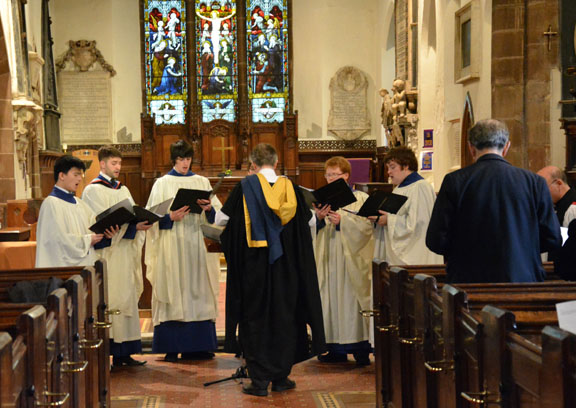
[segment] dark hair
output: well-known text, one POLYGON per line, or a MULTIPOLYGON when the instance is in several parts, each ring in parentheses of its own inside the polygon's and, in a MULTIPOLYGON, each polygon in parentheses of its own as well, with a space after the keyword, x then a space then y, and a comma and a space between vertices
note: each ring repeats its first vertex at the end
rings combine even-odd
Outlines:
POLYGON ((335 156, 328 159, 325 163, 324 167, 325 171, 328 167, 335 167, 339 168, 342 173, 345 173, 350 174, 351 172, 351 166, 349 161, 345 158, 341 156, 335 156))
POLYGON ((499 120, 493 119, 487 119, 477 122, 468 132, 468 142, 477 149, 482 150, 490 148, 502 151, 509 139, 509 133, 505 124, 499 120))
POLYGON ((76 157, 70 155, 66 155, 57 159, 54 165, 54 181, 57 182, 60 173, 66 174, 73 168, 77 168, 85 172, 86 167, 83 161, 76 157))
POLYGON ((393 148, 385 155, 384 159, 384 163, 386 166, 389 162, 393 161, 403 168, 407 166, 410 171, 416 172, 418 169, 418 164, 417 159, 414 152, 410 148, 406 146, 399 146, 393 148))
POLYGON ((278 159, 277 153, 275 149, 271 144, 261 143, 255 146, 250 154, 250 161, 256 165, 260 167, 264 165, 268 165, 273 166, 277 163, 278 159))
POLYGON ((105 159, 117 157, 118 158, 122 158, 122 155, 120 151, 112 146, 102 146, 98 151, 98 160, 101 161, 105 160, 105 159))
POLYGON ((179 140, 174 143, 170 145, 170 157, 173 165, 175 163, 177 158, 193 158, 194 152, 193 148, 190 144, 183 140, 179 140))

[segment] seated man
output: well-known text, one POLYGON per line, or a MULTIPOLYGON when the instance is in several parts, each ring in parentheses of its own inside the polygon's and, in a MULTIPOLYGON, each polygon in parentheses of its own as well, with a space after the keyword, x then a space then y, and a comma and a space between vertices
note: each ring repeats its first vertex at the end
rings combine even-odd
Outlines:
POLYGON ((568 184, 566 175, 560 168, 553 166, 547 166, 536 172, 545 179, 549 189, 556 214, 559 222, 562 227, 567 227, 574 218, 576 218, 576 190, 572 189, 568 184))
POLYGON ((37 234, 36 267, 92 266, 97 259, 93 246, 105 238, 112 238, 118 229, 109 229, 103 234, 94 234, 88 229, 95 221, 95 216, 91 209, 80 199, 74 196, 82 177, 85 166, 81 159, 67 155, 56 160, 54 167, 55 186, 49 196, 45 198, 41 206, 39 216, 37 234))

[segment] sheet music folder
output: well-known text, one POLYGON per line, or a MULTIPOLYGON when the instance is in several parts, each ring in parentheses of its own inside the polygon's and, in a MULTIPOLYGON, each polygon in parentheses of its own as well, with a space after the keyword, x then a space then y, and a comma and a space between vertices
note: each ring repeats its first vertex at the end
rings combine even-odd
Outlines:
POLYGON ((200 226, 204 237, 210 239, 214 241, 220 242, 220 237, 224 229, 224 227, 217 226, 212 224, 201 224, 200 226))
POLYGON ((113 226, 121 226, 125 223, 129 222, 134 219, 133 209, 130 200, 125 199, 106 210, 96 216, 96 223, 89 227, 90 230, 97 234, 102 234, 107 229, 113 226))
POLYGON ((302 186, 299 186, 299 187, 307 206, 311 209, 315 209, 314 208, 313 204, 317 201, 313 193, 313 190, 307 188, 302 186))
POLYGON ((344 179, 339 179, 322 187, 314 191, 313 194, 316 199, 316 202, 323 206, 327 204, 331 205, 331 210, 335 211, 357 201, 352 191, 344 179))
POLYGON ((106 210, 96 216, 96 223, 88 228, 95 233, 100 234, 104 233, 105 230, 113 226, 121 226, 126 223, 134 221, 139 222, 147 221, 149 224, 153 224, 161 219, 161 215, 138 206, 132 206, 132 205, 129 199, 125 199, 106 210))
POLYGON ((376 190, 369 197, 365 202, 356 215, 365 217, 381 215, 378 210, 381 210, 395 215, 407 200, 407 197, 402 195, 376 190))
POLYGON ((190 210, 190 213, 200 214, 204 210, 195 202, 199 199, 203 199, 210 200, 212 191, 189 189, 180 188, 177 193, 170 207, 170 211, 174 211, 179 209, 185 206, 189 206, 190 210))

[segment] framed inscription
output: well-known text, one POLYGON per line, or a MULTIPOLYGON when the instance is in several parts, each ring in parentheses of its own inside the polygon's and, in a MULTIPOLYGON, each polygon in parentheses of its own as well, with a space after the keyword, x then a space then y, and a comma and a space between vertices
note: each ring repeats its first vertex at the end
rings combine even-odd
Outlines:
POLYGON ((108 143, 112 142, 111 89, 110 73, 105 71, 91 71, 87 72, 67 71, 60 71, 58 75, 58 86, 61 112, 62 142, 70 145, 108 143))

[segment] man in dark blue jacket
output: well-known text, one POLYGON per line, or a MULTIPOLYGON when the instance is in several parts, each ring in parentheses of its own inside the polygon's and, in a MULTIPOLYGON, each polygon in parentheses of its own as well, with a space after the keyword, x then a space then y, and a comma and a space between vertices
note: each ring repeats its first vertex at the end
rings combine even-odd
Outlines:
POLYGON ((445 256, 449 281, 453 283, 510 282, 535 282, 544 280, 545 274, 542 265, 540 253, 558 248, 561 244, 560 228, 545 180, 532 172, 512 166, 504 158, 510 146, 508 131, 505 125, 500 121, 489 119, 478 122, 469 132, 469 149, 476 162, 472 165, 447 175, 443 182, 434 207, 427 233, 426 244, 432 251, 445 256))

